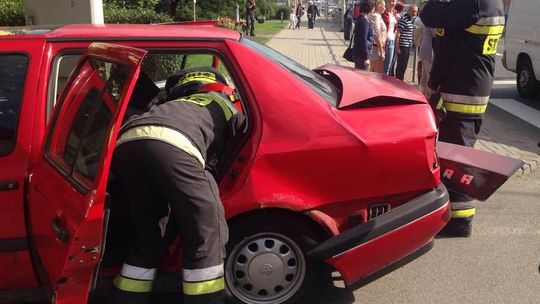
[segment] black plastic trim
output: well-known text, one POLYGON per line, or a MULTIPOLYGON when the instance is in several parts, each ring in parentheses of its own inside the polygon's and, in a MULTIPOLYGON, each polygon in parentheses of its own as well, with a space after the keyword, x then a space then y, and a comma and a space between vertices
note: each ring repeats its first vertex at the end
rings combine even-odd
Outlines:
POLYGON ((9 252, 13 252, 24 251, 28 250, 28 246, 27 239, 25 238, 13 238, 11 239, 1 239, 0 242, 0 253, 9 252))
POLYGON ((413 261, 431 250, 434 246, 434 242, 433 240, 428 243, 417 250, 406 256, 380 269, 357 280, 346 286, 348 290, 352 291, 359 288, 364 286, 380 278, 413 261))
POLYGON ((0 191, 10 191, 18 189, 18 182, 16 181, 2 181, 4 182, 0 182, 0 191))
POLYGON ((445 186, 441 183, 439 187, 419 196, 412 200, 372 220, 350 229, 338 235, 327 240, 308 252, 308 255, 315 258, 327 259, 343 253, 408 224, 440 208, 450 200, 445 186))

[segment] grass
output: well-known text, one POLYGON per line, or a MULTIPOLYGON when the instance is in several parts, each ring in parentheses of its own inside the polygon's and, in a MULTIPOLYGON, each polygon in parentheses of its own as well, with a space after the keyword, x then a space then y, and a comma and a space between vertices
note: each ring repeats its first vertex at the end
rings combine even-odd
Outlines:
POLYGON ((262 44, 266 44, 271 38, 281 30, 288 26, 288 20, 283 20, 283 24, 280 20, 267 20, 263 23, 255 22, 255 32, 256 36, 249 38, 262 44))

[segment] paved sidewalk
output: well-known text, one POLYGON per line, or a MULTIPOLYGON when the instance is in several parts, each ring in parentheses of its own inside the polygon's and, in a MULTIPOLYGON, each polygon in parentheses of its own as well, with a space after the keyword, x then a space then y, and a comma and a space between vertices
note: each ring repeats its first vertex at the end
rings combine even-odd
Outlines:
MULTIPOLYGON (((284 29, 271 39, 267 45, 307 67, 312 69, 325 64, 330 63, 353 67, 353 64, 343 59, 342 55, 350 42, 343 39, 343 32, 339 32, 339 27, 330 21, 317 20, 314 29, 307 29, 307 23, 301 23, 301 30, 284 29)), ((534 128, 495 106, 490 105, 487 110, 481 132, 475 148, 521 159, 526 163, 517 174, 527 174, 536 169, 540 164, 540 149, 537 145, 538 138, 533 135, 538 133, 538 129, 534 128)), ((412 56, 404 79, 410 83, 412 79, 412 56)))

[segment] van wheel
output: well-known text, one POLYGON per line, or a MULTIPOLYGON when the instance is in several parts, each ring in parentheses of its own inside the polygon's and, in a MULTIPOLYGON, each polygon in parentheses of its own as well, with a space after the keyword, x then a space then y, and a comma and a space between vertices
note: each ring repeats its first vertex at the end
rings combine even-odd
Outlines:
POLYGON ((518 92, 522 97, 527 98, 531 98, 537 95, 540 91, 540 82, 536 79, 533 68, 531 62, 528 58, 524 58, 519 61, 517 71, 517 86, 518 92))
POLYGON ((279 218, 273 217, 252 217, 230 227, 230 239, 227 246, 227 255, 225 270, 226 290, 229 303, 269 304, 294 303, 305 301, 309 294, 314 292, 321 281, 320 277, 324 268, 321 261, 314 260, 306 256, 306 252, 313 248, 321 241, 319 236, 301 221, 291 218, 283 217, 279 218))

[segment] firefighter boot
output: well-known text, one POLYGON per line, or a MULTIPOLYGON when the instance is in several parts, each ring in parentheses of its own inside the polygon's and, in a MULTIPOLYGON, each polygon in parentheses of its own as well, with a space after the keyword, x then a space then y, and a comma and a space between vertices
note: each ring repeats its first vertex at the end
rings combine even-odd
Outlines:
POLYGON ((438 236, 453 237, 463 237, 467 238, 471 236, 472 230, 472 222, 473 216, 468 216, 470 217, 453 218, 449 221, 447 225, 439 232, 438 236))

